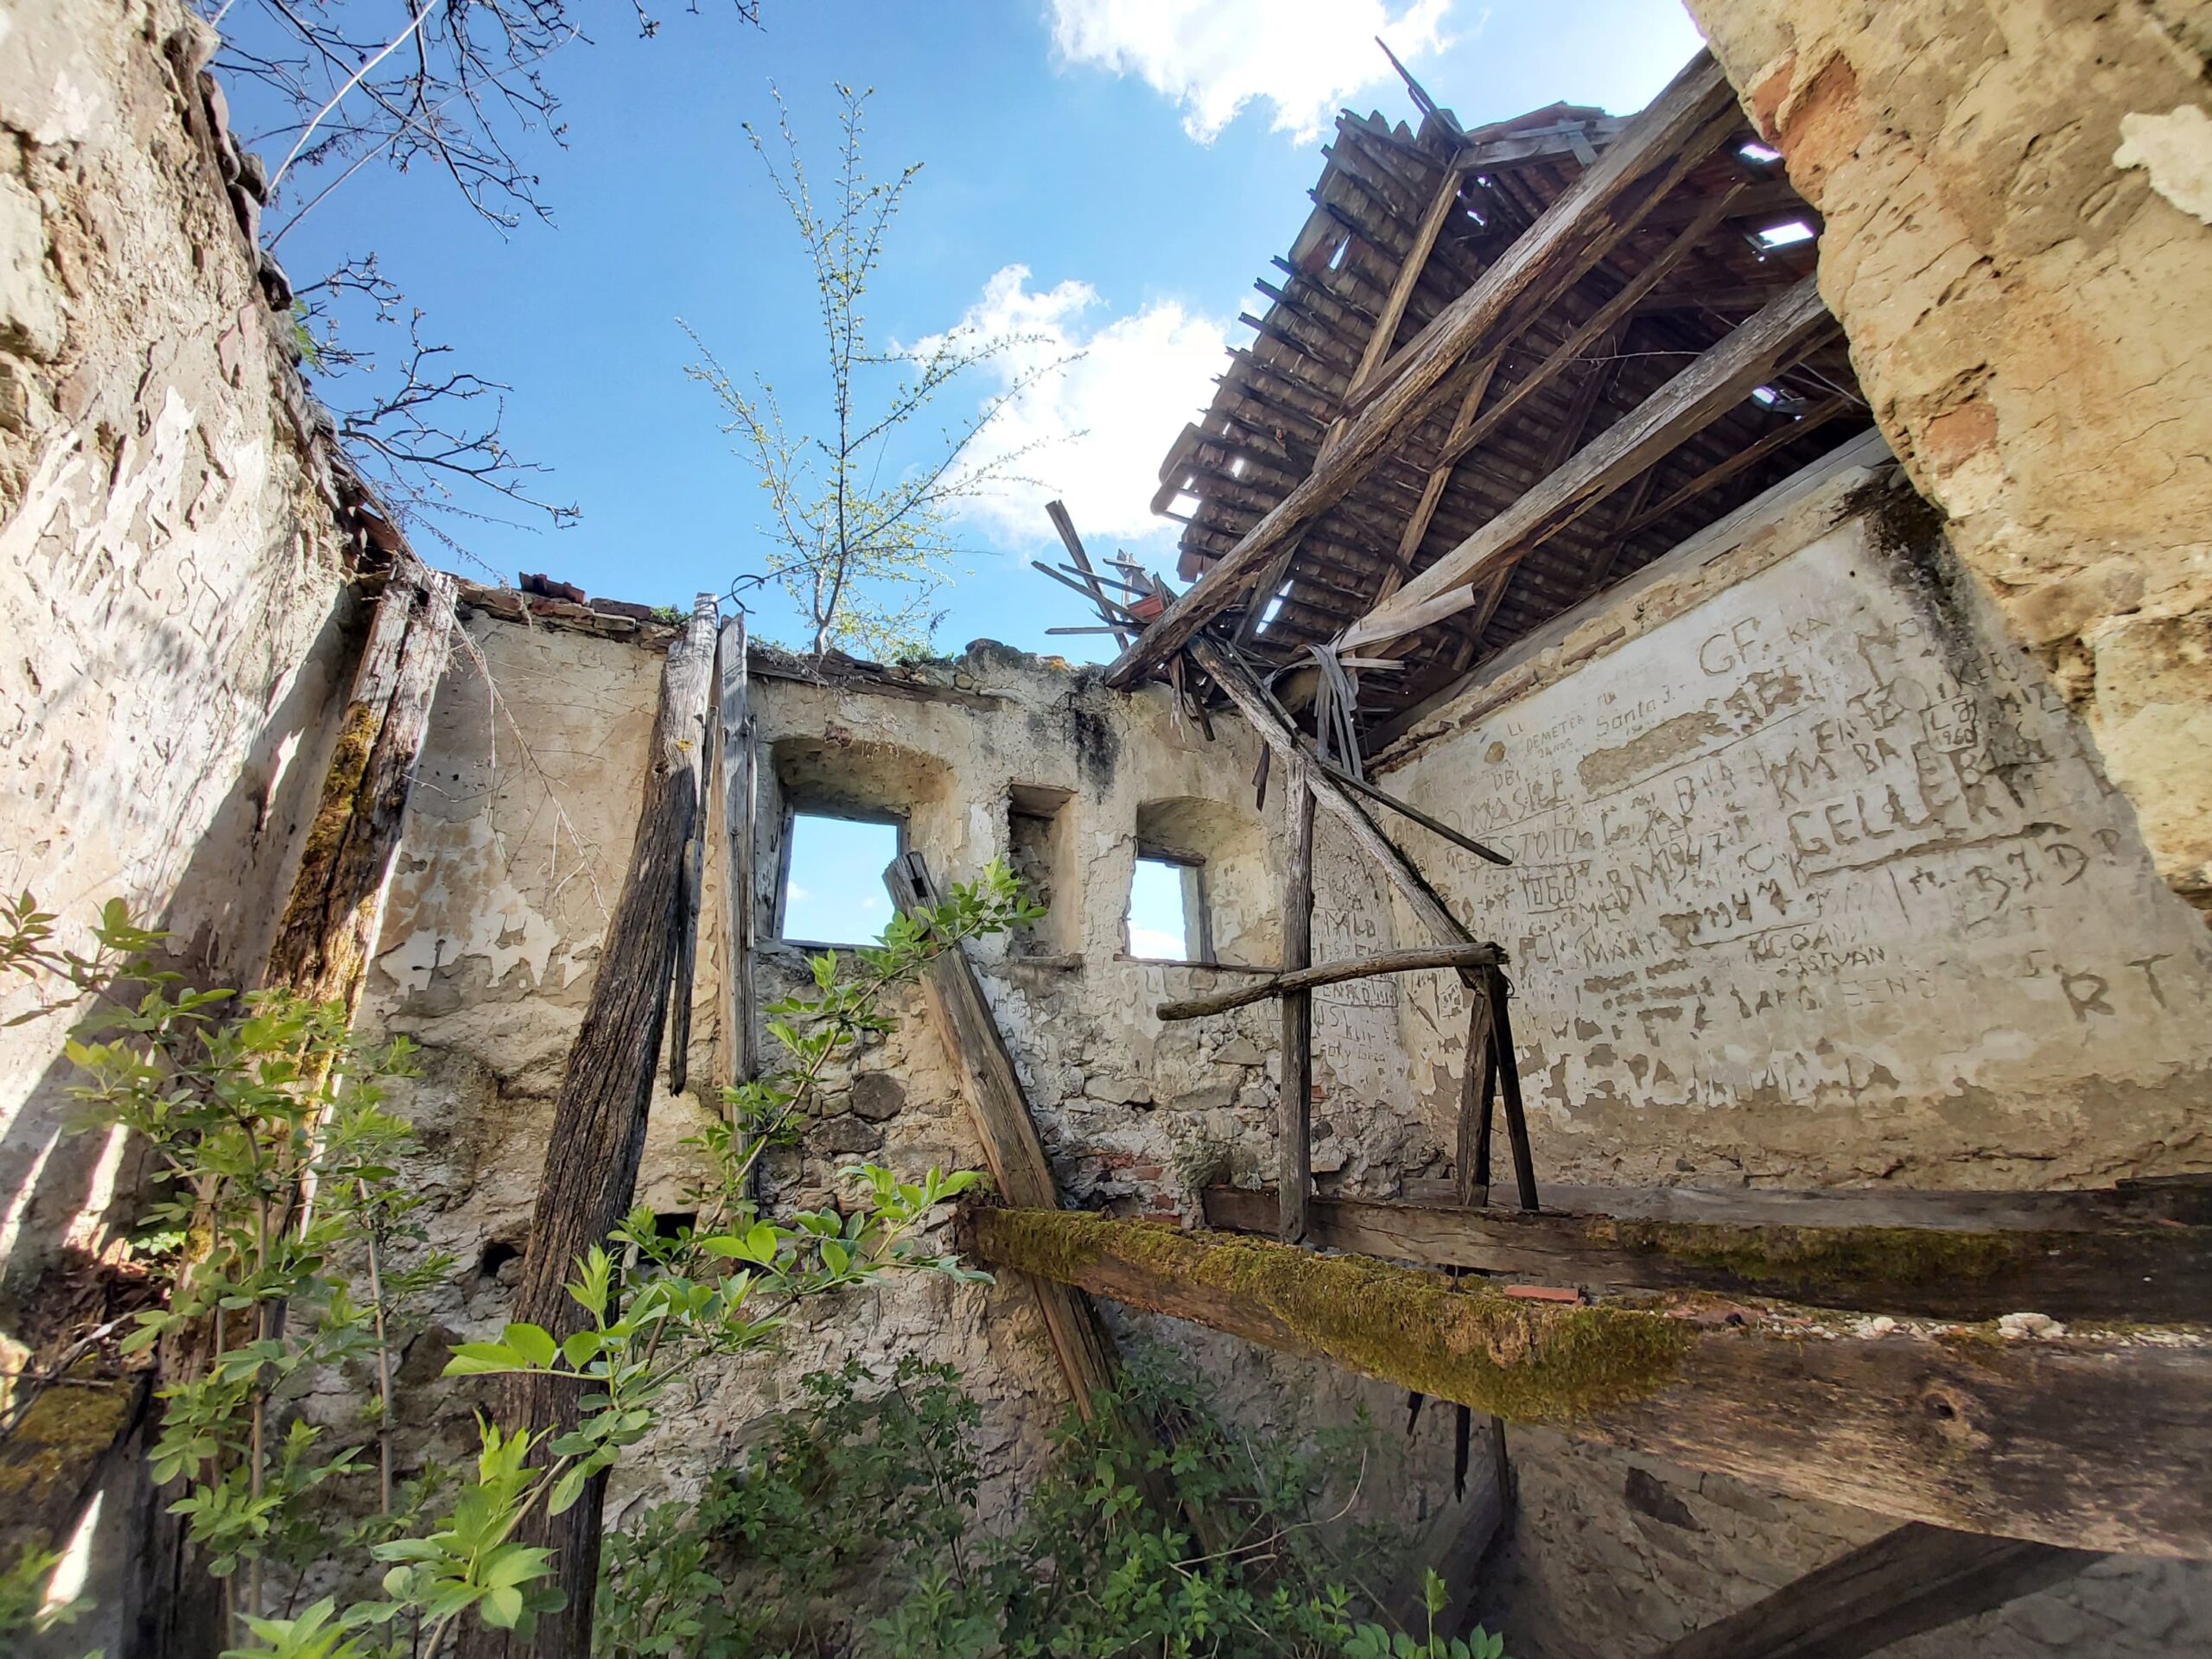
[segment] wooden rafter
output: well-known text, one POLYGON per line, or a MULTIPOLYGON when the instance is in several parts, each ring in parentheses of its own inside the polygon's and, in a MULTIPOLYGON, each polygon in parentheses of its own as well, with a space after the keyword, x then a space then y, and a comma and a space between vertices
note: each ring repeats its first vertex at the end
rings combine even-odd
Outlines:
POLYGON ((1370 335, 1347 391, 1347 398, 1357 398, 1383 365, 1410 300, 1440 236, 1459 197, 1464 174, 1457 165, 1446 167, 1402 265, 1383 309, 1370 335))
POLYGON ((1455 613, 1477 602, 1484 580, 1520 557, 1743 399, 1756 385, 1784 367, 1834 327, 1810 277, 1785 291, 1756 317, 1725 338, 1564 466, 1550 473, 1517 501, 1347 630, 1339 643, 1347 650, 1393 639, 1455 613))
POLYGON ((1376 390, 1322 464, 1243 536, 1236 547, 1109 668, 1108 683, 1124 688, 1187 642, 1205 624, 1236 601, 1292 533, 1347 493, 1434 404, 1440 386, 1471 351, 1488 341, 1522 296, 1572 282, 1626 234, 1640 216, 1741 121, 1732 90, 1709 55, 1701 54, 1525 233, 1512 242, 1475 283, 1442 311, 1378 376, 1376 390))

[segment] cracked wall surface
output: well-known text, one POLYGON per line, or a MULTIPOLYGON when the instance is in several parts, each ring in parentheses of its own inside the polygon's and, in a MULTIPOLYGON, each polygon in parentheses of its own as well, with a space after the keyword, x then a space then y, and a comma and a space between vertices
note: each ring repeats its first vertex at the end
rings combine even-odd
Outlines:
MULTIPOLYGON (((61 914, 61 943, 83 949, 96 906, 114 896, 172 931, 188 969, 203 983, 250 977, 265 953, 295 837, 318 788, 334 697, 342 697, 352 648, 336 518, 297 417, 297 389, 208 140, 198 70, 208 38, 181 6, 161 0, 4 0, 0 6, 0 884, 61 914)), ((98 1243, 97 1215, 122 1171, 118 1148, 62 1136, 64 1011, 0 1033, 0 1256, 19 1281, 64 1246, 98 1243)), ((0 992, 0 1016, 36 1007, 41 990, 12 977, 0 992)))
POLYGON ((1688 0, 1756 124, 1784 156, 1793 183, 1825 216, 1818 276, 1881 427, 1923 492, 1946 512, 1954 544, 2094 733, 2110 776, 2133 803, 2163 878, 2202 909, 2212 902, 2212 403, 2202 393, 2212 364, 2212 131, 2207 8, 2182 0, 1688 0))

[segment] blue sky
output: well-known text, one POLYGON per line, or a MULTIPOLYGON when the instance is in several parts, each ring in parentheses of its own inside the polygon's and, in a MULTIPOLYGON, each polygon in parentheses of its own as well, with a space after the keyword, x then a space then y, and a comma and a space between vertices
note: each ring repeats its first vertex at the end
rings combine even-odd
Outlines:
MULTIPOLYGON (((569 128, 568 146, 528 149, 558 222, 502 233, 474 217, 437 176, 365 168, 289 235, 282 256, 297 282, 369 248, 469 369, 508 384, 505 434, 514 450, 554 468, 545 491, 582 509, 577 528, 533 531, 472 524, 455 530, 470 553, 499 573, 543 569, 603 596, 681 605, 759 563, 760 488, 721 430, 714 399, 683 372, 696 354, 679 317, 735 372, 762 374, 802 415, 822 377, 811 287, 798 244, 738 124, 773 121, 769 83, 781 86, 804 142, 826 169, 838 80, 873 88, 868 152, 874 173, 922 161, 870 312, 878 337, 912 341, 968 320, 1045 334, 1050 354, 1086 353, 1014 409, 1009 434, 1051 440, 1025 464, 1039 486, 979 505, 963 526, 971 547, 938 637, 942 650, 982 637, 1095 658, 1111 641, 1046 638, 1044 628, 1096 620, 1024 563, 1058 550, 1040 502, 1062 493, 1096 552, 1123 546, 1172 576, 1173 526, 1146 513, 1159 456, 1205 401, 1259 277, 1303 220, 1326 125, 1339 104, 1410 118, 1410 101, 1368 36, 1382 31, 1435 96, 1471 125, 1560 99, 1630 111, 1649 99, 1698 45, 1677 0, 980 0, 921 6, 865 0, 764 0, 757 29, 708 0, 696 16, 669 3, 657 39, 638 39, 626 6, 583 3, 594 41, 567 47, 550 66, 569 128)), ((789 613, 770 605, 761 624, 770 636, 795 637, 789 613)))

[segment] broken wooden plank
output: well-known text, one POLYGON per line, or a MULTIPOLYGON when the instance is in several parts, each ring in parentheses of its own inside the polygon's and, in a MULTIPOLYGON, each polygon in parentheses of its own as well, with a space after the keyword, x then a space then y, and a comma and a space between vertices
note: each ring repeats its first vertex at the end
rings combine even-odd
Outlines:
MULTIPOLYGON (((938 955, 924 976, 924 987, 948 1057, 963 1080, 963 1091, 998 1191, 1012 1204, 1039 1211, 1058 1208, 1057 1185, 1016 1069, 972 963, 961 949, 938 955)), ((1056 1357, 1077 1410, 1087 1421, 1096 1416, 1097 1397, 1113 1389, 1114 1358, 1111 1345, 1086 1298, 1065 1286, 1038 1279, 1032 1285, 1056 1357)), ((933 908, 940 899, 921 853, 909 850, 893 862, 884 877, 901 912, 933 908)))
MULTIPOLYGON (((2030 1311, 2067 1320, 2212 1323, 2212 1228, 2142 1224, 2094 1231, 1941 1230, 1895 1225, 1833 1226, 1637 1220, 1348 1199, 1319 1199, 1312 1209, 1307 1242, 1324 1247, 1444 1267, 1471 1268, 1538 1284, 1656 1289, 1701 1289, 1878 1313, 1974 1320, 2030 1311)), ((1243 1233, 1267 1233, 1274 1202, 1265 1190, 1206 1189, 1204 1209, 1209 1226, 1243 1233)))
MULTIPOLYGON (((1315 803, 1343 824, 1357 847, 1376 861, 1433 940, 1443 944, 1467 944, 1474 942, 1412 861, 1381 831, 1342 784, 1326 772, 1316 769, 1309 774, 1315 803)), ((1238 709, 1284 765, 1299 766, 1306 756, 1294 728, 1243 658, 1205 635, 1191 639, 1186 651, 1238 709)))
POLYGON ((1277 1236, 1292 1245, 1304 1239, 1311 1188, 1312 1057, 1312 1004, 1310 987, 1301 981, 1310 966, 1315 805, 1309 766, 1295 763, 1287 769, 1286 781, 1294 826, 1284 899, 1282 958, 1285 972, 1263 986, 1228 994, 1254 1001, 1269 993, 1281 997, 1281 1079, 1278 1107, 1279 1157, 1277 1236))
POLYGON ((379 597, 283 918, 266 961, 264 981, 316 1001, 338 1001, 351 1013, 357 1003, 381 914, 391 861, 454 627, 455 578, 429 570, 410 556, 394 572, 379 597))
POLYGON ((971 1208, 962 1217, 963 1248, 982 1264, 1040 1274, 1103 1295, 1520 1421, 1539 1424, 1794 1494, 1947 1527, 2082 1548, 2176 1556, 2212 1556, 2212 1349, 2203 1333, 2177 1330, 2007 1343, 1979 1325, 1934 1335, 1904 1327, 1863 1336, 1815 1313, 1778 1306, 1720 1308, 1702 1293, 1653 1296, 1639 1306, 1581 1306, 1510 1297, 1484 1283, 1359 1256, 1322 1255, 1262 1238, 1198 1232, 1088 1214, 971 1208))
POLYGON ((1225 1012, 1276 996, 1312 989, 1353 979, 1439 968, 1468 969, 1496 964, 1502 957, 1500 948, 1492 944, 1471 944, 1457 945, 1413 947, 1274 972, 1255 984, 1198 997, 1174 1000, 1157 1005, 1156 1016, 1165 1021, 1184 1020, 1225 1012))
POLYGON ((1910 1523, 1872 1540, 1739 1611, 1692 1633, 1659 1651, 1652 1659, 1862 1659, 1910 1636, 1945 1626, 2062 1582, 2104 1556, 2104 1553, 1910 1523))
MULTIPOLYGON (((578 1260, 603 1242, 631 1204, 679 945, 683 864, 703 817, 702 734, 709 707, 716 625, 711 601, 700 606, 669 650, 626 877, 606 934, 582 1021, 570 1046, 554 1110, 512 1319, 542 1325, 560 1339, 580 1328, 587 1315, 566 1291, 578 1260)), ((518 1539, 557 1550, 556 1582, 569 1599, 566 1608, 541 1620, 534 1647, 473 1627, 464 1637, 464 1651, 477 1659, 494 1654, 588 1653, 600 1551, 600 1482, 558 1518, 535 1512, 518 1529, 518 1539)), ((508 1390, 507 1427, 565 1433, 576 1421, 579 1389, 574 1383, 535 1374, 513 1379, 508 1390)))
POLYGON ((1708 54, 1700 53, 1522 236, 1377 373, 1374 391, 1326 457, 1108 668, 1107 683, 1122 690, 1189 642, 1208 621, 1234 603, 1287 537, 1344 496, 1428 410, 1441 384, 1527 295, 1560 287, 1605 254, 1672 184, 1741 122, 1732 89, 1708 54))
POLYGON ((1836 327, 1820 297, 1815 280, 1808 276, 1792 287, 1662 386, 1563 466, 1550 472, 1512 505, 1345 630, 1337 644, 1347 651, 1423 628, 1474 603, 1484 583, 1746 397, 1753 388, 1802 354, 1836 327))

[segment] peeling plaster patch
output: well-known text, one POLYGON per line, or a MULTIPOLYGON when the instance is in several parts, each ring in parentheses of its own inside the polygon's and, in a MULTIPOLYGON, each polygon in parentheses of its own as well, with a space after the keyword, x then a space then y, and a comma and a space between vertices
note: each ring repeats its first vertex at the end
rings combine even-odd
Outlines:
POLYGON ((1669 718, 1618 747, 1590 752, 1578 761, 1577 772, 1586 789, 1597 790, 1620 785, 1689 757, 1709 738, 1726 738, 1730 734, 1726 724, 1710 710, 1698 710, 1669 718))
POLYGON ((2212 225, 2212 119, 2200 105, 2182 105, 2165 116, 2133 112, 2120 118, 2123 142, 2113 156, 2113 164, 2120 168, 2145 168, 2152 189, 2175 207, 2212 225))

